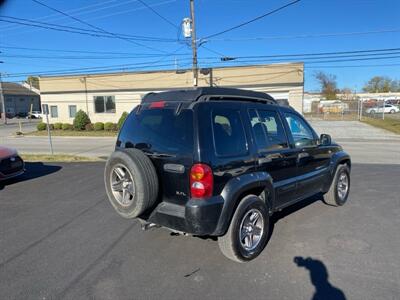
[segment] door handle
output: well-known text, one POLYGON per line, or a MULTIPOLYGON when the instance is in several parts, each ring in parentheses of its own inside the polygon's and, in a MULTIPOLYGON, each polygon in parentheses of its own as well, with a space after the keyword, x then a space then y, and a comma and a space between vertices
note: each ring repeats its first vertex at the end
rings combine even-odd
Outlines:
POLYGON ((260 165, 271 162, 272 160, 271 158, 267 157, 262 157, 258 159, 258 164, 260 165))
POLYGON ((303 158, 309 157, 310 156, 308 152, 302 152, 298 154, 298 158, 299 160, 303 158))
POLYGON ((300 152, 297 157, 297 163, 300 163, 301 160, 310 156, 310 154, 306 152, 300 152))

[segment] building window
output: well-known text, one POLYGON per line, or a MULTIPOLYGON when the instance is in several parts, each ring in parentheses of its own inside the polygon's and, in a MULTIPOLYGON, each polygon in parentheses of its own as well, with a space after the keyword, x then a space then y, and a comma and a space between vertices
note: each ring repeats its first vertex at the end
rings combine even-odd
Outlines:
POLYGON ((95 113, 115 113, 116 109, 114 108, 116 107, 115 102, 115 97, 113 96, 96 96, 95 95, 94 100, 95 113))
POLYGON ((75 118, 75 117, 77 110, 77 106, 75 105, 69 105, 69 117, 71 118, 75 118))
POLYGON ((58 118, 58 107, 56 106, 50 106, 50 114, 51 118, 58 118))

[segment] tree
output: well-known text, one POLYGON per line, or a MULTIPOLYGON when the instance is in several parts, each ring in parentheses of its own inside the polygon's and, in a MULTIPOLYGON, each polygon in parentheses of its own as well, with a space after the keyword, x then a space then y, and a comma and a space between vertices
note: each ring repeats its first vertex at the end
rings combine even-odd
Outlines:
POLYGON ((25 82, 29 84, 33 87, 37 89, 40 89, 39 82, 39 78, 35 76, 29 76, 26 80, 25 82))
POLYGON ((73 127, 77 130, 84 130, 86 125, 91 123, 91 121, 87 114, 84 111, 80 110, 76 113, 73 123, 73 127))
POLYGON ((400 83, 398 80, 394 80, 388 77, 384 76, 375 76, 369 80, 365 85, 363 88, 363 91, 372 93, 376 93, 393 92, 400 91, 400 83))
POLYGON ((337 99, 337 94, 338 90, 337 87, 336 76, 331 74, 329 74, 322 72, 317 72, 314 76, 319 83, 321 87, 321 92, 322 96, 326 98, 328 100, 333 100, 337 99))

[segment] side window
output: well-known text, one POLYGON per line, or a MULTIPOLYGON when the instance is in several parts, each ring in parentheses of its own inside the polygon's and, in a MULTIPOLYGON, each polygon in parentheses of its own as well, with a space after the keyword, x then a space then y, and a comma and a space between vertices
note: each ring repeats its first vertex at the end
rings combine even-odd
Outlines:
POLYGON ((295 143, 296 148, 299 148, 316 145, 316 141, 314 137, 313 133, 311 129, 302 118, 295 114, 291 113, 285 113, 285 117, 288 124, 295 143))
POLYGON ((251 123, 252 130, 255 140, 258 149, 267 149, 268 147, 268 143, 267 139, 266 132, 265 124, 263 124, 257 113, 255 109, 250 109, 249 111, 249 115, 251 123))
POLYGON ((250 109, 249 112, 252 128, 258 148, 258 149, 263 150, 275 150, 279 149, 288 148, 288 144, 283 126, 279 117, 277 113, 273 111, 263 110, 258 110, 250 109))
POLYGON ((213 134, 215 149, 217 156, 239 156, 247 153, 247 146, 244 129, 242 124, 239 110, 231 109, 214 109, 212 112, 212 120, 213 134))
POLYGON ((274 150, 279 149, 288 148, 288 144, 283 125, 279 116, 277 112, 273 111, 263 110, 259 110, 258 112, 261 120, 265 127, 269 145, 268 150, 274 150))
POLYGON ((70 105, 68 106, 69 108, 69 116, 70 118, 74 118, 76 114, 77 110, 77 106, 75 105, 70 105))

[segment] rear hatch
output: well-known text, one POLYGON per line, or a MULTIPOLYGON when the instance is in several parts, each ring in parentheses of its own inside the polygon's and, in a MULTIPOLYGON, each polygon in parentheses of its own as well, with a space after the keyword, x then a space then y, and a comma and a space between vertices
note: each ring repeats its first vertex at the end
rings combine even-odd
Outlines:
POLYGON ((167 102, 168 103, 161 102, 161 104, 145 104, 138 107, 133 110, 126 120, 118 138, 117 147, 124 148, 136 148, 142 150, 152 161, 156 168, 160 185, 162 200, 174 203, 181 204, 186 202, 190 196, 189 181, 189 175, 190 169, 193 163, 193 151, 194 147, 193 132, 193 110, 189 109, 181 109, 179 103, 167 102))

